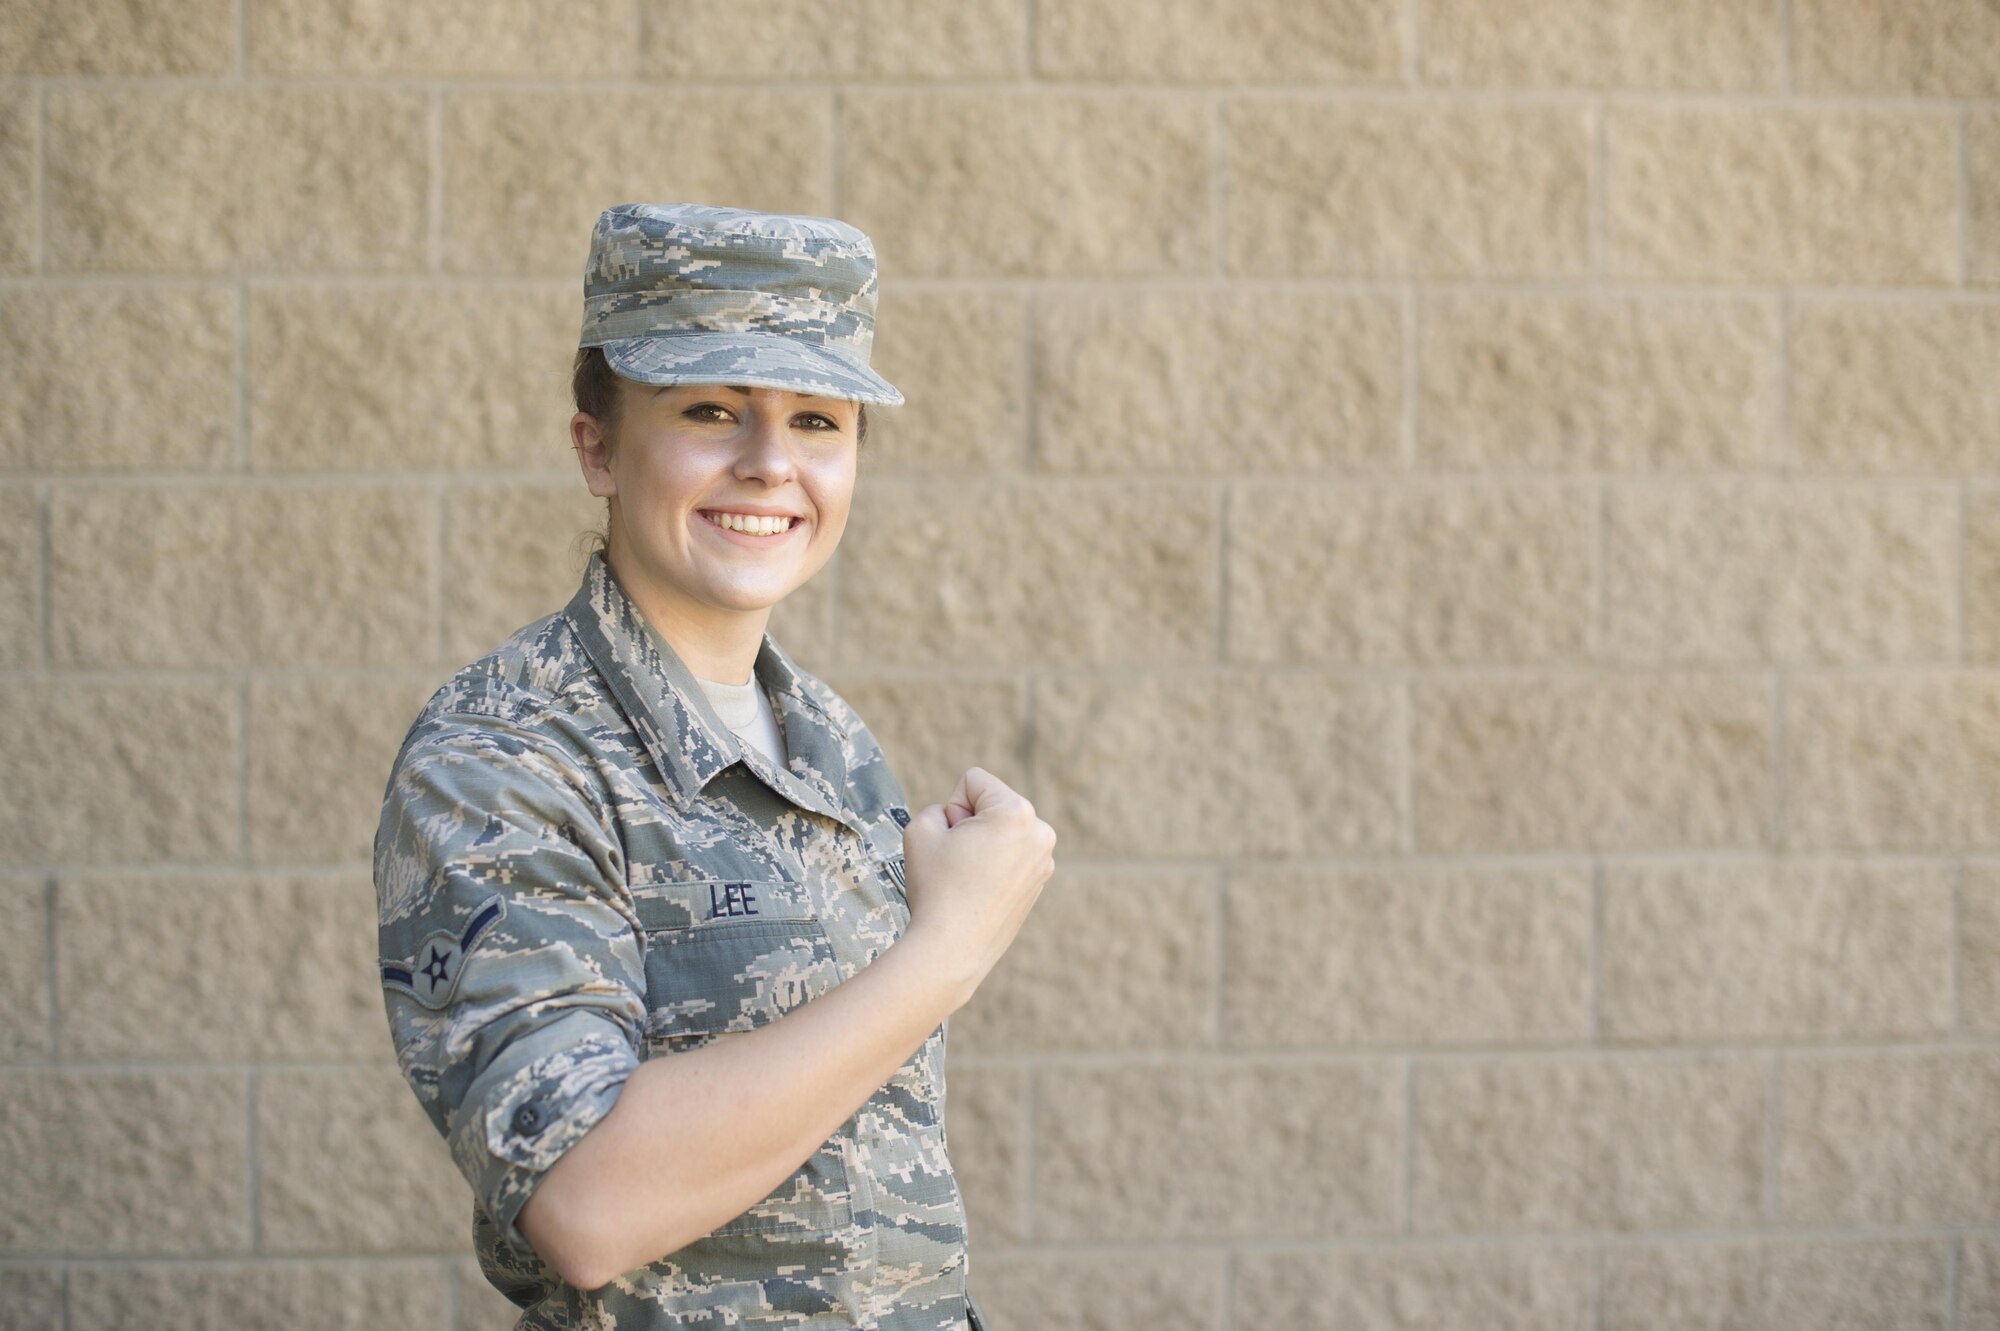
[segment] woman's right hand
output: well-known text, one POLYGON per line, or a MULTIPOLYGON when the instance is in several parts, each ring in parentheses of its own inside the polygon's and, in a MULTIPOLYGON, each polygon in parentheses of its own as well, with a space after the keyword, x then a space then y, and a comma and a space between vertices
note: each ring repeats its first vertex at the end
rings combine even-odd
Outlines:
POLYGON ((1037 816, 1030 802, 984 768, 967 768, 945 804, 932 804, 914 812, 904 831, 905 887, 912 913, 901 943, 925 949, 941 971, 958 985, 962 1005, 1010 946, 1054 869, 1055 829, 1037 816))

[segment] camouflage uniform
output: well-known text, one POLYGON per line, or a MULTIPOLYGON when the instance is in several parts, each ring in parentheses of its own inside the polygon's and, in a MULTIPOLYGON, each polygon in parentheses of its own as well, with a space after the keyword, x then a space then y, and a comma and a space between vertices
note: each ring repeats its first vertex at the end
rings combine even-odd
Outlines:
POLYGON ((800 669, 767 633, 754 666, 780 720, 790 762, 780 769, 724 726, 687 668, 629 600, 599 553, 565 609, 528 625, 437 690, 412 726, 395 760, 375 844, 382 987, 399 1066, 474 1192, 473 1237, 483 1273, 525 1311, 518 1327, 736 1327, 938 1329, 968 1325, 964 1206, 945 1150, 944 1024, 772 1194, 703 1238, 590 1292, 565 1285, 520 1236, 515 1217, 546 1171, 610 1110, 638 1062, 700 1047, 769 1022, 853 976, 899 938, 910 916, 902 876, 905 797, 867 726, 828 685, 800 669))

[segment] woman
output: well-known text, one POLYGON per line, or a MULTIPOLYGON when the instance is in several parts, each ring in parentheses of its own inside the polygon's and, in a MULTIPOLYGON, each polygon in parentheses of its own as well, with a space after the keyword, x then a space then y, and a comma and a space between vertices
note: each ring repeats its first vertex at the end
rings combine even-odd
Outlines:
POLYGON ((911 813, 874 737, 846 703, 765 633, 771 607, 825 566, 848 518, 867 403, 896 405, 902 396, 868 366, 876 293, 873 246, 844 222, 690 205, 618 205, 599 217, 588 266, 572 440, 590 491, 608 501, 605 538, 565 610, 527 625, 433 694, 401 746, 386 794, 375 855, 384 997, 401 1068, 475 1193, 474 1243, 487 1278, 526 1310, 519 1326, 953 1328, 979 1324, 968 1293, 963 1205, 944 1149, 944 1026, 1010 944, 1053 869, 1054 832, 1021 796, 981 768, 966 771, 947 801, 911 813))

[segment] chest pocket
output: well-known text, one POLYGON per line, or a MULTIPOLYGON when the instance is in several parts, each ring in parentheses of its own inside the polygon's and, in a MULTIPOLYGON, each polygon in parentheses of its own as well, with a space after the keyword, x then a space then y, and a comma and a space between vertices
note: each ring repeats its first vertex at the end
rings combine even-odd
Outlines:
MULTIPOLYGON (((793 882, 718 879, 684 883, 649 883, 634 889, 634 903, 642 930, 647 986, 649 1055, 688 1051, 729 1033, 749 1031, 782 1015, 839 983, 835 957, 824 926, 803 886, 793 882)), ((774 1232, 818 1236, 852 1223, 850 1183, 838 1135, 834 1136, 765 1199, 711 1233, 713 1237, 774 1232)))
POLYGON ((681 883, 650 883, 633 892, 643 936, 648 993, 648 1042, 674 1053, 697 1046, 723 1034, 752 1030, 826 991, 838 981, 835 956, 824 926, 802 884, 791 882, 716 879, 681 883))

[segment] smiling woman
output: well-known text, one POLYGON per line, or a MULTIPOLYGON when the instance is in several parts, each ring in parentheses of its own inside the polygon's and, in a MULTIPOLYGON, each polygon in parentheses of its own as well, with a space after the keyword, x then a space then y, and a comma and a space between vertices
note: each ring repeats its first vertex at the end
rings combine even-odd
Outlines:
POLYGON ((589 489, 608 504, 603 555, 626 591, 702 680, 747 684, 773 606, 823 568, 844 532, 856 479, 861 403, 769 387, 677 383, 647 387, 618 377, 614 427, 581 410, 571 420, 572 439, 589 489))
POLYGON ((945 1147, 945 1024, 1007 950, 1053 870, 1054 832, 1022 797, 982 768, 968 768, 946 800, 912 811, 879 743, 850 705, 769 636, 770 611, 826 565, 847 526, 868 404, 899 405, 902 395, 869 367, 876 299, 873 246, 845 222, 692 205, 622 205, 604 211, 593 234, 569 435, 587 488, 606 501, 606 527, 571 601, 457 672, 426 704, 395 758, 375 843, 382 986, 399 1065, 474 1193, 474 1242, 486 1277, 526 1311, 517 1327, 710 1325, 807 1331, 979 1331, 961 1197, 945 1147))
MULTIPOLYGON (((631 384, 612 371, 601 346, 588 346, 577 351, 572 369, 571 382, 575 411, 598 421, 612 451, 616 451, 618 425, 622 417, 626 385, 631 384)), ((605 527, 587 534, 590 542, 586 552, 600 552, 608 549, 610 516, 607 500, 605 527)), ((869 415, 866 403, 859 403, 856 415, 855 435, 858 448, 865 448, 869 430, 869 415)))

